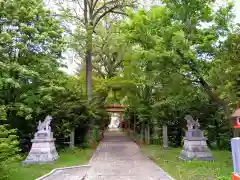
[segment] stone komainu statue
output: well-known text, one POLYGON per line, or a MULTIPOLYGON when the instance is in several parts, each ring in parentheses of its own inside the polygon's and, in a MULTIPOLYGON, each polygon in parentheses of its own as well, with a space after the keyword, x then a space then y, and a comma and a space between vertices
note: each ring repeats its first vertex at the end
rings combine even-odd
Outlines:
POLYGON ((189 161, 194 160, 196 157, 198 160, 205 161, 212 161, 213 159, 211 152, 207 145, 206 141, 207 139, 204 135, 203 130, 202 132, 199 128, 200 126, 198 120, 194 120, 191 115, 188 115, 184 118, 187 122, 187 126, 188 130, 185 133, 183 149, 180 154, 179 158, 184 160, 189 161))
POLYGON ((199 129, 200 125, 197 118, 196 122, 191 115, 186 115, 184 119, 187 121, 187 126, 188 130, 193 129, 199 129))
POLYGON ((34 139, 32 139, 32 145, 29 153, 23 164, 37 164, 50 163, 55 162, 55 160, 59 157, 55 146, 55 138, 53 138, 53 134, 51 131, 50 122, 51 124, 52 118, 51 116, 46 116, 43 122, 39 121, 37 128, 37 131, 34 136, 34 139))
POLYGON ((39 131, 51 131, 51 127, 50 124, 52 120, 52 117, 48 115, 48 117, 47 115, 43 122, 39 121, 39 123, 37 129, 39 131))

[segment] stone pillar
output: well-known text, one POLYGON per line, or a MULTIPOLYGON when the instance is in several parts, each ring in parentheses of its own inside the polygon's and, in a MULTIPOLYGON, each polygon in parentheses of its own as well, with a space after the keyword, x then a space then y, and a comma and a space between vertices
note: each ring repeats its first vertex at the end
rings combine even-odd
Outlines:
POLYGON ((74 148, 75 146, 75 128, 73 128, 70 135, 70 142, 69 146, 70 148, 74 148))
POLYGON ((134 125, 133 130, 135 134, 136 128, 136 122, 135 113, 133 116, 134 120, 134 124, 133 127, 134 125))
POLYGON ((145 140, 146 144, 150 144, 150 129, 148 123, 145 127, 145 140))
POLYGON ((168 148, 168 136, 167 127, 165 124, 163 127, 163 148, 166 149, 168 148))
POLYGON ((158 123, 156 118, 153 118, 153 123, 152 121, 153 126, 153 130, 152 134, 151 138, 152 136, 152 143, 155 144, 159 144, 159 132, 158 123))
POLYGON ((144 124, 142 122, 141 125, 140 136, 140 140, 143 141, 144 139, 144 124))
POLYGON ((231 142, 232 156, 234 169, 234 173, 240 173, 240 153, 239 155, 240 149, 240 139, 238 136, 237 138, 233 138, 232 137, 231 142))

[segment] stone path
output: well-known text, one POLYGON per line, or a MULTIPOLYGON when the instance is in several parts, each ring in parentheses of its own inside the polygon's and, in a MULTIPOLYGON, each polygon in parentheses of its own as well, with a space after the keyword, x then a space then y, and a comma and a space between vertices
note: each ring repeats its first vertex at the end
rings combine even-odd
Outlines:
POLYGON ((90 167, 91 166, 84 180, 174 180, 169 176, 152 161, 140 151, 139 147, 128 137, 123 134, 125 133, 119 132, 106 132, 104 139, 101 143, 96 152, 93 156, 89 163, 90 167))
POLYGON ((87 166, 75 166, 67 168, 60 168, 56 170, 48 175, 46 175, 35 180, 81 180, 85 176, 87 171, 89 170, 89 166, 85 165, 87 166))

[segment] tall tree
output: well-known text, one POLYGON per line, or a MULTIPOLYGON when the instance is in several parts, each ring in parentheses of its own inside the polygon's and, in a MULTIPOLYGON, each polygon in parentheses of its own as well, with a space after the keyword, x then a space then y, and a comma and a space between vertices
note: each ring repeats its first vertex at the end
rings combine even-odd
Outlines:
MULTIPOLYGON (((72 4, 74 5, 68 8, 63 8, 68 17, 75 19, 77 24, 80 24, 84 26, 85 32, 85 51, 86 73, 86 86, 88 99, 92 99, 92 73, 93 39, 93 35, 95 31, 97 26, 102 19, 108 15, 113 14, 117 14, 124 15, 124 8, 128 7, 133 6, 135 0, 81 0, 72 0, 72 4)), ((61 3, 62 6, 65 5, 63 0, 61 3)))
MULTIPOLYGON (((164 63, 159 63, 170 69, 177 71, 177 69, 185 70, 180 73, 191 81, 202 86, 211 99, 220 106, 225 107, 226 117, 228 114, 226 104, 222 99, 218 97, 206 79, 204 74, 207 71, 211 61, 216 57, 216 52, 219 50, 218 45, 220 41, 220 37, 229 33, 233 16, 232 13, 232 9, 233 5, 230 3, 225 7, 220 7, 215 13, 211 6, 212 0, 207 1, 203 0, 189 1, 176 1, 166 0, 164 2, 166 6, 153 8, 146 16, 144 12, 139 12, 139 16, 133 16, 134 21, 131 25, 132 30, 134 29, 133 33, 134 41, 141 45, 145 50, 149 46, 154 47, 150 49, 157 48, 156 52, 163 53, 156 56, 160 61, 164 59, 164 63), (208 24, 204 27, 200 27, 203 23, 208 24), (156 26, 161 24, 161 28, 156 26)), ((151 50, 149 53, 154 56, 151 50)))
MULTIPOLYGON (((139 100, 143 100, 145 88, 149 86, 152 91, 153 102, 153 107, 157 109, 162 120, 168 116, 171 120, 175 115, 178 123, 182 123, 178 117, 183 116, 178 114, 190 112, 196 115, 197 110, 200 110, 199 106, 204 104, 216 114, 224 108, 226 117, 228 117, 228 107, 229 103, 226 98, 218 94, 209 78, 209 70, 218 55, 222 51, 220 47, 223 41, 222 36, 228 37, 231 30, 233 16, 232 11, 233 5, 230 3, 222 6, 217 9, 213 8, 213 1, 209 0, 195 0, 187 1, 165 0, 161 7, 154 7, 149 11, 140 10, 136 13, 129 13, 129 20, 124 22, 123 31, 127 37, 127 41, 131 43, 133 50, 130 65, 124 67, 125 75, 135 80, 135 84, 127 90, 133 89, 132 94, 127 93, 131 103, 136 109, 138 115, 147 114, 153 110, 152 108, 147 108, 150 102, 139 100), (151 65, 152 62, 153 73, 146 71, 147 65, 151 65), (143 101, 147 105, 143 107, 143 101), (213 108, 215 104, 218 108, 213 108), (199 101, 199 105, 195 102, 199 101), (178 90, 181 86, 181 91, 178 90), (146 109, 148 113, 144 112, 146 109)), ((222 120, 218 120, 220 126, 222 120)), ((228 122, 227 118, 224 122, 228 122)), ((205 120, 201 123, 205 124, 205 120)), ((211 124, 210 120, 207 124, 211 124)))

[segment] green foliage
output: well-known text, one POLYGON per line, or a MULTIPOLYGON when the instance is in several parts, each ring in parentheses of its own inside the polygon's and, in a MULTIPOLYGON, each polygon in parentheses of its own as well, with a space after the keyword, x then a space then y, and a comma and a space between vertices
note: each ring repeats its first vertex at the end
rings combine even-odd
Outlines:
MULTIPOLYGON (((95 123, 102 128, 102 124, 106 123, 106 113, 103 109, 103 102, 100 95, 96 96, 92 101, 87 101, 83 89, 84 82, 81 80, 81 76, 69 76, 59 69, 64 67, 62 53, 65 49, 66 43, 63 37, 63 30, 61 22, 55 18, 54 13, 48 10, 44 5, 42 0, 10 0, 10 1, 0 1, 0 119, 0 169, 1 179, 17 179, 21 176, 22 179, 28 178, 32 179, 55 167, 59 167, 59 163, 55 166, 47 166, 40 170, 30 176, 29 172, 35 168, 19 168, 19 164, 12 166, 19 157, 20 150, 25 151, 29 151, 30 140, 36 129, 37 122, 44 119, 47 114, 53 116, 52 127, 54 135, 57 139, 57 147, 66 141, 72 129, 77 129, 76 132, 81 131, 77 135, 78 143, 82 143, 90 126, 89 125, 90 119, 96 119, 95 123), (3 124, 8 124, 8 126, 2 125, 3 124)), ((85 161, 88 160, 90 154, 85 155, 78 152, 79 156, 84 157, 85 161)), ((60 159, 60 165, 72 165, 77 164, 66 161, 63 164, 60 159)))
MULTIPOLYGON (((9 124, 9 129, 16 129, 16 132, 20 139, 20 146, 23 151, 28 151, 31 138, 36 129, 37 122, 44 119, 47 114, 53 116, 53 120, 52 125, 54 133, 59 141, 62 141, 69 136, 69 132, 74 128, 82 128, 82 134, 78 135, 83 139, 89 126, 90 119, 97 119, 96 124, 101 124, 100 120, 106 113, 99 110, 103 107, 101 96, 97 96, 91 101, 87 101, 83 89, 84 82, 81 80, 81 76, 70 76, 61 71, 60 68, 64 67, 62 53, 67 45, 63 36, 63 27, 59 19, 55 18, 55 14, 46 8, 42 0, 12 0, 10 1, 1 1, 0 12, 0 93, 0 115, 1 117, 0 124, 9 124)), ((10 142, 12 136, 8 136, 10 142)))
POLYGON ((161 7, 153 7, 147 12, 141 9, 136 12, 128 12, 129 18, 121 23, 121 33, 125 38, 125 44, 132 50, 124 60, 123 78, 132 82, 125 86, 126 90, 121 90, 120 94, 125 103, 129 105, 132 112, 134 112, 137 118, 137 129, 140 134, 140 124, 150 124, 154 132, 155 126, 161 127, 164 123, 171 127, 170 134, 170 142, 181 146, 181 138, 184 134, 185 124, 184 115, 190 114, 199 119, 202 129, 208 132, 209 141, 214 147, 223 148, 230 147, 227 140, 231 136, 229 124, 229 113, 236 104, 238 87, 238 66, 231 64, 229 60, 234 61, 237 57, 237 53, 232 52, 233 56, 230 55, 231 49, 229 44, 238 44, 233 42, 237 41, 237 30, 230 32, 233 26, 233 4, 229 3, 213 9, 214 1, 208 0, 180 1, 165 0, 161 7), (222 36, 227 37, 224 41, 222 36))
POLYGON ((217 179, 220 180, 231 180, 233 178, 225 176, 221 176, 217 179))
POLYGON ((17 127, 16 122, 17 119, 21 119, 22 124, 26 123, 43 113, 46 105, 53 102, 51 94, 60 90, 55 84, 55 80, 60 72, 58 69, 61 65, 58 61, 61 57, 61 52, 63 49, 63 40, 61 35, 63 31, 59 26, 59 22, 52 17, 50 12, 44 7, 42 1, 38 0, 23 0, 17 1, 3 1, 1 7, 1 22, 0 27, 1 31, 0 35, 1 43, 0 55, 1 71, 0 77, 1 111, 2 111, 1 116, 9 121, 11 125, 15 128, 17 127))
POLYGON ((92 137, 97 143, 100 139, 100 132, 99 127, 94 127, 92 136, 94 137, 92 137))
POLYGON ((19 149, 18 147, 19 143, 18 139, 16 135, 15 136, 16 132, 15 130, 8 130, 6 126, 4 125, 0 125, 0 169, 1 177, 0 179, 5 180, 3 179, 8 179, 9 167, 9 163, 10 165, 13 161, 18 160, 19 156, 16 154, 19 153, 19 149))
MULTIPOLYGON (((170 145, 175 146, 181 145, 186 123, 184 119, 185 114, 190 114, 199 119, 202 128, 208 138, 209 145, 213 148, 227 149, 229 145, 230 130, 229 119, 230 114, 234 109, 239 97, 239 45, 240 38, 239 27, 233 24, 233 3, 228 3, 216 8, 213 0, 191 0, 186 1, 162 0, 163 6, 154 6, 148 12, 143 9, 133 10, 129 8, 126 12, 129 16, 124 19, 118 15, 124 13, 126 7, 132 7, 135 1, 122 1, 118 4, 114 1, 96 1, 95 5, 84 4, 85 14, 71 9, 63 7, 64 14, 59 21, 55 14, 44 7, 43 0, 11 0, 0 2, 0 124, 8 124, 8 127, 0 125, 1 141, 0 159, 10 160, 16 157, 18 144, 17 135, 20 139, 22 149, 25 139, 31 137, 36 127, 36 122, 49 114, 53 116, 52 128, 58 140, 68 138, 71 131, 75 129, 81 142, 85 142, 89 128, 93 130, 90 135, 92 139, 99 140, 99 132, 104 129, 109 122, 109 117, 104 108, 105 103, 121 103, 129 106, 129 112, 134 116, 125 120, 136 124, 136 134, 140 133, 146 124, 151 127, 150 134, 159 140, 161 125, 168 125, 170 145), (63 66, 62 52, 68 48, 73 49, 82 63, 80 73, 70 77, 59 69, 63 66), (63 38, 63 28, 69 22, 76 25, 76 29, 68 38, 63 38), (88 89, 90 96, 86 97, 85 81, 90 85, 93 78, 93 93, 88 89), (83 70, 88 71, 88 77, 83 74, 83 70), (89 65, 93 64, 93 72, 89 65), (78 18, 84 14, 84 19, 78 18), (86 64, 89 68, 83 68, 86 64)), ((142 139, 142 135, 136 138, 142 139)))
POLYGON ((8 171, 8 166, 11 160, 17 158, 18 146, 18 142, 16 134, 20 135, 20 138, 27 136, 35 129, 36 118, 46 113, 46 106, 52 101, 51 93, 60 89, 54 85, 54 80, 60 72, 58 69, 60 66, 59 60, 63 47, 62 30, 58 24, 60 23, 51 16, 51 12, 44 7, 41 0, 13 0, 9 1, 0 1, 0 38, 1 42, 0 55, 0 105, 1 117, 0 124, 8 124, 10 125, 7 127, 0 125, 1 139, 0 145, 1 147, 0 155, 1 167, 1 174, 5 174, 2 171, 8 171), (16 129, 14 131, 10 129, 16 129))

